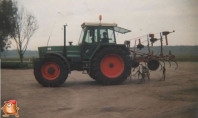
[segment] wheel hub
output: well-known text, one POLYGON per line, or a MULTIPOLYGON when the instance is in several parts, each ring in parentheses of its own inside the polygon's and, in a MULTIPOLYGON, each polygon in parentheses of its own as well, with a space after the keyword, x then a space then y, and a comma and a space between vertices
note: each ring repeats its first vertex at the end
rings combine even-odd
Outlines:
POLYGON ((56 63, 52 62, 48 62, 44 64, 41 69, 43 77, 48 80, 53 80, 57 78, 60 74, 60 69, 58 65, 56 63))
POLYGON ((51 66, 48 70, 49 75, 50 74, 53 74, 55 71, 56 70, 52 67, 51 66))
POLYGON ((101 61, 100 65, 101 71, 103 74, 104 75, 109 78, 114 79, 121 75, 123 73, 124 69, 124 62, 122 58, 118 55, 114 54, 109 54, 105 56, 101 61))
POLYGON ((114 66, 113 62, 112 64, 111 62, 109 65, 110 68, 113 68, 114 66))
POLYGON ((150 70, 154 70, 153 71, 158 69, 159 65, 159 61, 157 60, 149 60, 148 63, 148 67, 150 70))

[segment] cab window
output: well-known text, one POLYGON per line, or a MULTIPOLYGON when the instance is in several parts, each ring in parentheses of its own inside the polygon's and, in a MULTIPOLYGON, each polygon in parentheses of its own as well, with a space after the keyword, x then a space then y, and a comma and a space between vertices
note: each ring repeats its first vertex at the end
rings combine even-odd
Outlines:
POLYGON ((89 28, 87 31, 85 39, 86 44, 87 43, 97 43, 98 41, 97 33, 97 29, 93 28, 89 28))
POLYGON ((100 31, 99 35, 100 39, 100 42, 103 43, 103 42, 110 43, 116 43, 114 35, 114 32, 113 28, 101 28, 100 31), (105 40, 107 41, 104 41, 105 40))

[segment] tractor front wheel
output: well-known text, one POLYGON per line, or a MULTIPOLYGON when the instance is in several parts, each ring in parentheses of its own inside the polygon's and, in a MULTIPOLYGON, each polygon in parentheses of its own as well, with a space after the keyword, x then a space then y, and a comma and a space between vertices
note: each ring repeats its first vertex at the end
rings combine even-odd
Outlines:
POLYGON ((66 80, 68 76, 68 70, 67 66, 62 59, 56 56, 48 56, 46 57, 41 59, 37 61, 34 65, 34 74, 37 81, 42 85, 46 87, 56 87, 62 85, 66 80))
POLYGON ((101 82, 104 84, 119 84, 125 81, 130 74, 131 72, 131 61, 129 55, 126 51, 121 48, 114 46, 110 47, 106 47, 100 50, 99 51, 94 57, 93 59, 91 69, 92 67, 92 73, 93 79, 94 77, 96 81, 101 82))

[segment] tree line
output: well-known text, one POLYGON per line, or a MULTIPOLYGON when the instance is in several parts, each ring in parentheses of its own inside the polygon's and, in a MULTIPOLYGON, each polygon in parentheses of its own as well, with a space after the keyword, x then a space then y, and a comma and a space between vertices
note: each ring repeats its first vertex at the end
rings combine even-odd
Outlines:
POLYGON ((25 8, 24 6, 20 7, 15 0, 1 0, 0 3, 0 53, 4 52, 6 50, 11 47, 11 43, 14 42, 17 48, 17 52, 19 56, 21 64, 23 61, 24 55, 27 49, 29 41, 37 29, 39 28, 38 23, 34 15, 25 8))
MULTIPOLYGON (((169 54, 169 50, 171 50, 172 54, 177 55, 198 55, 198 46, 184 46, 181 45, 177 46, 165 46, 163 47, 163 51, 164 55, 165 55, 169 54)), ((154 54, 159 54, 161 50, 161 47, 159 46, 152 46, 154 47, 150 47, 150 50, 154 52, 154 54)), ((148 48, 146 47, 144 47, 144 48, 140 50, 136 49, 136 51, 138 51, 146 53, 148 52, 148 48)))

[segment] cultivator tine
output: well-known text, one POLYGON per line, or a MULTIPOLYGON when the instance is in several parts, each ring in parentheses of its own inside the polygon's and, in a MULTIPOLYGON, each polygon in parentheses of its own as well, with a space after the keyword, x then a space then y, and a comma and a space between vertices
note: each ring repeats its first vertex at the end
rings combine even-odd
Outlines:
POLYGON ((140 72, 140 68, 139 67, 138 74, 138 80, 140 75, 141 75, 141 78, 139 82, 137 83, 139 84, 143 82, 145 83, 145 79, 146 75, 149 81, 150 79, 150 74, 149 70, 146 65, 146 64, 145 62, 145 66, 142 64, 138 65, 142 67, 140 72), (142 71, 142 72, 141 73, 141 71, 142 71))
POLYGON ((165 62, 163 62, 167 60, 164 59, 159 60, 162 61, 164 65, 163 66, 160 62, 162 73, 162 78, 159 80, 165 80, 165 76, 166 72, 165 62))
POLYGON ((165 68, 165 63, 163 59, 161 60, 163 63, 165 68))
POLYGON ((150 79, 150 73, 148 68, 146 68, 146 74, 148 78, 149 81, 150 79))
POLYGON ((145 84, 145 73, 142 73, 141 76, 142 77, 138 83, 139 84, 141 84, 143 81, 145 84))
MULTIPOLYGON (((141 76, 142 77, 138 83, 138 84, 142 83, 143 74, 144 73, 139 70, 138 77, 138 81, 139 79, 140 74, 141 76)), ((140 63, 139 67, 141 66, 143 69, 143 65, 141 64, 140 63)), ((139 68, 139 69, 140 69, 141 68, 139 68)))
POLYGON ((143 75, 142 76, 143 72, 140 71, 140 66, 144 66, 141 64, 138 66, 139 68, 133 76, 137 77, 136 76, 138 73, 138 81, 140 76, 142 77, 140 81, 141 82, 138 82, 139 85, 142 81, 143 75))
POLYGON ((171 65, 170 60, 166 60, 168 59, 164 60, 169 62, 169 68, 171 68, 171 65))
POLYGON ((147 63, 145 61, 145 67, 146 71, 145 69, 148 80, 150 80, 150 73, 147 63))
POLYGON ((162 70, 162 65, 163 64, 159 63, 161 68, 160 70, 162 70))
POLYGON ((177 70, 178 66, 178 64, 176 60, 170 60, 176 63, 176 67, 175 70, 177 70))
POLYGON ((133 76, 137 77, 136 76, 137 73, 138 75, 138 79, 139 77, 139 73, 141 73, 140 70, 140 66, 138 66, 139 68, 133 76))
POLYGON ((136 76, 137 73, 138 75, 138 80, 141 73, 140 69, 140 65, 138 66, 139 68, 133 76, 137 77, 136 76))
POLYGON ((175 59, 175 55, 172 55, 171 51, 169 49, 169 55, 168 60, 171 61, 175 62, 176 63, 176 67, 175 70, 177 70, 178 66, 178 64, 176 60, 173 59, 175 59))
MULTIPOLYGON (((161 69, 162 71, 162 65, 163 64, 159 63, 161 67, 160 71, 161 69)), ((160 62, 160 61, 159 60, 159 62, 160 62)))
POLYGON ((166 70, 165 65, 163 68, 163 74, 161 79, 160 80, 162 80, 162 79, 165 80, 166 70))

